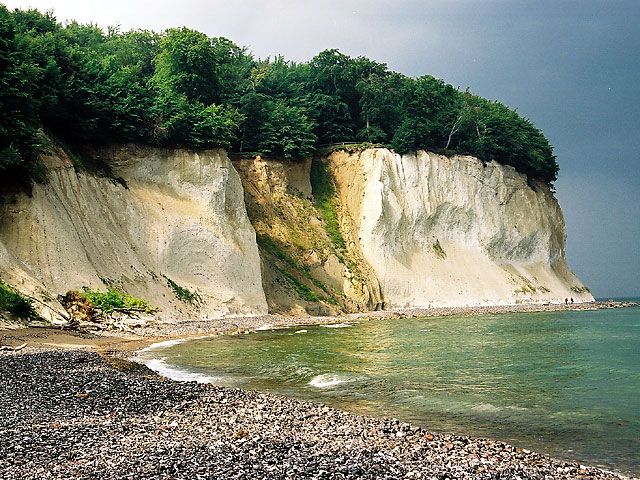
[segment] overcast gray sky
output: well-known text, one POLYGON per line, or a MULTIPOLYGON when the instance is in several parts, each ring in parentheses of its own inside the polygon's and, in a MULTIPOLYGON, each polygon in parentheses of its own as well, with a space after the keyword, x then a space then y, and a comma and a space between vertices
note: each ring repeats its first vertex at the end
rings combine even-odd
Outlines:
POLYGON ((277 0, 219 1, 113 0, 102 2, 62 0, 5 1, 8 7, 53 9, 59 21, 74 19, 106 26, 119 24, 123 29, 142 28, 158 30, 185 25, 213 36, 225 36, 262 58, 281 54, 291 60, 305 61, 326 48, 335 48, 354 56, 362 55, 386 63, 393 69, 412 76, 431 74, 486 97, 503 101, 534 121, 555 145, 562 172, 555 186, 568 225, 568 259, 575 272, 589 286, 597 297, 640 296, 640 11, 640 0, 350 0, 335 1, 277 0))

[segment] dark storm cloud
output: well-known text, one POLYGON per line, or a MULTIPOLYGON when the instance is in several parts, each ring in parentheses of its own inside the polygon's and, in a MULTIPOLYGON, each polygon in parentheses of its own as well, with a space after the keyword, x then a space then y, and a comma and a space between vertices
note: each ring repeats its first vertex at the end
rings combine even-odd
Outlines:
POLYGON ((599 295, 640 295, 640 171, 638 157, 640 150, 640 0, 539 0, 335 1, 273 0, 251 1, 144 1, 76 2, 65 0, 8 1, 10 6, 35 6, 41 9, 54 8, 59 19, 74 18, 106 26, 118 23, 124 28, 163 28, 186 25, 216 36, 226 36, 262 57, 280 54, 294 60, 307 60, 325 48, 337 48, 353 56, 363 55, 387 63, 391 68, 413 76, 433 74, 455 85, 504 102, 531 118, 554 143, 561 167, 557 190, 568 224, 568 257, 577 274, 599 295))

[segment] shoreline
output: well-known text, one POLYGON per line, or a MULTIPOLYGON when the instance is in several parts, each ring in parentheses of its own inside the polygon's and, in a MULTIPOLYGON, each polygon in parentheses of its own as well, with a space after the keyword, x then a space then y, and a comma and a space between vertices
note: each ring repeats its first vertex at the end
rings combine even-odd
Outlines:
POLYGON ((616 301, 594 301, 596 302, 569 304, 527 304, 455 307, 410 308, 364 312, 327 316, 293 316, 274 314, 258 316, 242 316, 202 321, 188 321, 158 324, 145 327, 147 333, 157 337, 180 338, 202 335, 229 334, 251 332, 267 327, 279 328, 297 326, 322 325, 360 320, 395 319, 426 317, 441 317, 458 316, 463 317, 499 314, 549 312, 562 311, 586 311, 610 308, 622 308, 638 305, 634 302, 616 301))
POLYGON ((436 433, 390 418, 364 417, 309 402, 304 402, 279 395, 187 382, 176 382, 157 375, 141 365, 130 362, 111 363, 93 351, 27 347, 18 352, 0 352, 0 459, 0 477, 9 479, 71 478, 256 478, 394 478, 528 478, 623 479, 632 477, 575 462, 558 460, 495 440, 436 433))
POLYGON ((474 316, 517 313, 530 313, 564 311, 586 311, 610 308, 622 308, 639 305, 632 301, 597 301, 588 303, 572 304, 527 304, 463 307, 413 308, 365 312, 328 316, 300 316, 273 314, 254 316, 239 316, 214 319, 177 322, 161 322, 147 325, 129 332, 117 331, 82 331, 44 326, 15 326, 6 329, 0 324, 0 345, 12 347, 24 344, 37 346, 92 350, 106 355, 124 356, 158 342, 175 339, 189 339, 206 336, 252 333, 262 329, 300 326, 323 325, 353 321, 373 321, 379 319, 397 319, 425 317, 474 316))
MULTIPOLYGON (((177 397, 181 401, 163 408, 161 415, 144 419, 152 426, 140 427, 145 432, 135 439, 146 449, 153 438, 165 442, 165 435, 156 433, 168 431, 173 446, 196 442, 198 447, 215 440, 223 453, 243 451, 245 444, 262 454, 251 458, 267 469, 254 476, 228 465, 222 477, 253 478, 378 478, 383 472, 391 478, 429 478, 447 475, 451 478, 576 478, 607 479, 634 478, 595 467, 587 467, 574 462, 558 460, 495 440, 434 433, 393 419, 366 417, 278 395, 170 380, 135 362, 134 353, 159 342, 186 340, 197 337, 251 332, 266 326, 276 328, 392 318, 489 315, 493 314, 614 308, 635 305, 630 302, 596 302, 587 304, 561 305, 532 305, 403 310, 374 312, 326 317, 301 317, 269 316, 230 318, 223 321, 209 322, 208 328, 200 321, 190 325, 172 324, 170 329, 145 331, 142 335, 97 335, 38 328, 0 331, 0 345, 27 346, 18 351, 0 351, 0 392, 11 401, 14 390, 24 395, 14 400, 30 406, 12 415, 6 397, 0 412, 0 427, 22 422, 30 438, 42 432, 30 430, 32 407, 43 399, 33 397, 41 386, 63 397, 63 404, 72 397, 69 408, 79 408, 83 404, 76 399, 93 398, 93 390, 76 383, 78 374, 86 385, 107 384, 117 377, 120 390, 127 392, 132 388, 149 401, 155 388, 161 384, 169 398, 177 397), (38 384, 33 392, 15 384, 12 378, 1 379, 7 371, 3 364, 13 358, 20 364, 20 359, 30 359, 27 363, 37 363, 40 369, 30 369, 17 378, 38 384), (280 435, 289 436, 304 444, 305 455, 315 461, 320 457, 327 461, 321 467, 329 476, 318 476, 306 467, 320 468, 318 463, 305 463, 280 435), (188 410, 188 419, 195 417, 205 427, 184 431, 180 430, 184 403, 195 402, 188 410), (272 464, 270 458, 285 455, 287 462, 297 465, 299 475, 286 475, 272 464), (373 450, 379 453, 382 470, 368 471, 376 457, 369 456, 373 450), (361 473, 353 476, 340 470, 340 462, 361 473), (215 429, 215 439, 203 434, 203 430, 215 429), (281 425, 275 433, 265 421, 281 425), (216 407, 203 400, 214 398, 216 407), (83 370, 88 363, 91 367, 89 373, 83 370), (231 411, 226 408, 230 403, 235 406, 231 411), (327 425, 326 418, 336 421, 327 425), (309 420, 299 424, 298 418, 309 420), (346 425, 342 432, 338 425, 346 425), (281 409, 273 412, 274 405, 281 409)), ((1 437, 14 431, 0 428, 0 457, 11 458, 12 439, 1 437)), ((88 423, 107 433, 111 427, 103 425, 104 418, 78 418, 66 426, 88 423)), ((123 405, 108 388, 97 401, 108 399, 125 412, 131 407, 126 393, 123 405)), ((64 423, 67 416, 55 410, 46 413, 51 424, 64 423)), ((26 470, 16 475, 11 464, 3 478, 30 478, 26 470)), ((100 447, 117 450, 117 443, 126 439, 116 429, 113 442, 100 447)), ((154 459, 161 463, 180 462, 180 458, 172 453, 154 459)), ((114 470, 95 473, 90 478, 115 478, 114 470)), ((144 472, 137 478, 158 478, 149 465, 148 477, 144 472)), ((118 420, 125 423, 139 422, 128 414, 118 420)), ((120 462, 134 461, 130 452, 124 452, 120 462)), ((61 476, 68 476, 75 472, 59 465, 61 476)), ((199 472, 191 472, 175 478, 189 478, 199 472)), ((202 459, 209 474, 214 466, 202 459)), ((43 445, 35 441, 39 448, 57 448, 48 444, 43 445)), ((74 449, 85 448, 76 442, 74 449)), ((50 442, 51 436, 45 436, 44 442, 50 442)), ((29 467, 36 473, 36 463, 29 467)), ((251 466, 242 464, 250 472, 251 466)))

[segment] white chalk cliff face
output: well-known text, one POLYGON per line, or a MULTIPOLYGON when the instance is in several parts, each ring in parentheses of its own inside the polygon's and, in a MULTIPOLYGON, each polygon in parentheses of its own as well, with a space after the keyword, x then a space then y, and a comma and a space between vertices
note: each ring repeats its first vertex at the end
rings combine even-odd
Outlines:
MULTIPOLYGON (((400 156, 387 149, 370 149, 357 153, 335 152, 326 159, 336 184, 338 219, 346 245, 345 258, 349 268, 336 261, 336 269, 317 245, 331 244, 322 220, 311 203, 308 179, 276 174, 279 162, 273 162, 272 169, 258 168, 259 162, 238 165, 254 202, 252 221, 265 232, 283 241, 289 239, 317 284, 298 274, 298 280, 315 289, 319 280, 351 301, 349 309, 492 305, 534 302, 593 301, 592 295, 568 268, 565 259, 565 224, 559 205, 546 184, 527 184, 527 179, 512 168, 459 155, 451 158, 424 152, 400 156), (271 188, 271 183, 295 193, 278 195, 250 190, 271 188), (322 253, 329 261, 314 261, 322 253)), ((0 278, 35 299, 38 312, 50 320, 60 320, 63 309, 55 297, 84 286, 102 289, 111 284, 160 308, 159 316, 164 321, 216 319, 224 316, 265 314, 268 310, 255 231, 248 218, 241 180, 224 151, 139 148, 132 145, 94 152, 122 181, 76 171, 66 153, 60 147, 44 158, 49 181, 35 186, 31 195, 4 196, 0 205, 0 278), (201 296, 202 303, 194 306, 179 299, 168 280, 201 296)), ((266 289, 272 304, 294 305, 298 295, 293 288, 266 289), (292 302, 281 299, 290 294, 292 302)), ((309 163, 295 175, 309 175, 309 163)))
POLYGON ((461 156, 449 157, 423 152, 401 156, 386 149, 371 149, 355 154, 333 153, 330 160, 338 188, 343 229, 350 229, 351 248, 358 248, 376 273, 386 308, 490 305, 532 302, 564 302, 564 298, 573 298, 575 302, 593 301, 592 295, 568 268, 565 258, 565 224, 559 205, 546 184, 528 185, 526 177, 510 167, 493 162, 485 164, 475 158, 461 156))
POLYGON ((267 306, 261 283, 260 262, 253 229, 246 214, 242 187, 237 173, 222 150, 192 151, 128 147, 101 152, 101 156, 126 183, 75 171, 67 155, 60 149, 43 159, 48 169, 49 182, 35 186, 31 197, 21 194, 0 204, 0 276, 23 292, 43 301, 35 305, 46 318, 55 319, 56 302, 50 298, 84 286, 105 289, 107 284, 113 284, 161 309, 164 320, 209 319, 227 315, 267 313, 267 306), (168 284, 168 279, 183 288, 198 292, 203 303, 197 307, 180 300, 168 284))

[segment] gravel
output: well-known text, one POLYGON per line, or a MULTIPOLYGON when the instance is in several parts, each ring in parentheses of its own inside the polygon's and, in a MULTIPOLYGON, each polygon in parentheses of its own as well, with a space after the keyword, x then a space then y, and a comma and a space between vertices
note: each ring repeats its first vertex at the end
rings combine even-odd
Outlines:
POLYGON ((101 357, 94 353, 79 351, 38 350, 28 347, 20 352, 0 354, 0 479, 216 479, 426 479, 471 478, 475 479, 562 478, 604 479, 625 478, 602 470, 556 460, 497 441, 431 433, 394 419, 379 419, 356 416, 321 405, 306 403, 280 396, 166 379, 139 365, 101 357))
POLYGON ((387 318, 394 319, 425 317, 458 316, 472 316, 507 313, 517 313, 551 311, 567 311, 590 310, 610 308, 620 308, 638 305, 633 302, 625 302, 601 301, 578 304, 528 304, 464 307, 413 308, 352 313, 333 316, 297 316, 272 314, 268 315, 244 317, 231 317, 201 321, 193 320, 178 322, 162 322, 148 324, 142 328, 135 330, 136 334, 148 337, 180 337, 194 335, 203 335, 215 333, 226 333, 250 331, 266 326, 281 327, 300 325, 324 324, 349 321, 370 320, 387 318))

